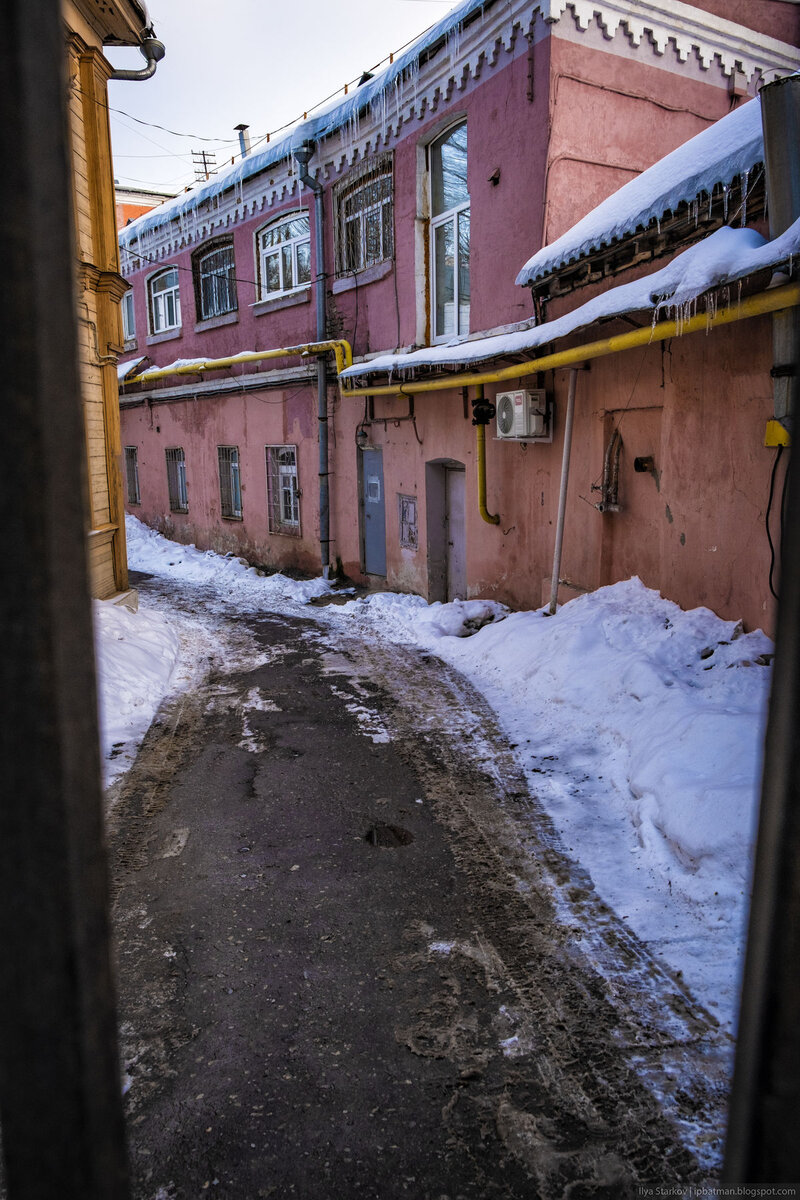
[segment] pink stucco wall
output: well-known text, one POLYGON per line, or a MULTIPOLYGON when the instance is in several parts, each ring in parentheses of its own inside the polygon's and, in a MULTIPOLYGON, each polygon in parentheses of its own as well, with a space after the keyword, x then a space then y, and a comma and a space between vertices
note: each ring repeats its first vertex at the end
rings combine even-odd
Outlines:
MULTIPOLYGON (((352 340, 356 356, 413 344, 426 322, 425 263, 419 253, 419 173, 423 147, 450 122, 467 118, 471 220, 472 329, 492 328, 530 315, 531 297, 513 284, 522 262, 541 245, 543 229, 550 241, 626 180, 729 109, 728 89, 694 77, 682 79, 643 49, 611 53, 549 35, 529 46, 524 41, 417 121, 404 125, 393 147, 395 262, 358 287, 333 286, 332 187, 347 169, 321 157, 327 224, 325 258, 331 331, 352 340)), ((770 628, 772 619, 764 513, 774 452, 763 449, 763 427, 771 412, 769 320, 749 321, 745 338, 735 327, 597 361, 579 380, 562 577, 579 591, 635 575, 686 607, 705 603, 723 616, 770 628), (594 507, 605 447, 616 420, 622 432, 620 513, 602 515, 594 507), (655 473, 634 474, 633 458, 648 453, 655 458, 655 473)), ((122 405, 122 444, 137 447, 142 502, 133 512, 182 541, 245 555, 257 563, 316 571, 319 567, 317 401, 314 383, 300 380, 257 392, 162 397, 169 380, 148 401, 122 405), (301 537, 269 533, 266 497, 265 445, 297 445, 301 495, 301 537), (217 445, 240 448, 244 516, 240 522, 220 517, 217 445), (185 449, 189 514, 169 513, 164 450, 178 445, 185 449)), ((474 429, 460 392, 418 395, 415 424, 407 420, 407 399, 376 398, 367 444, 382 450, 386 507, 387 575, 369 583, 430 595, 425 466, 448 459, 466 467, 466 564, 469 595, 491 596, 521 609, 539 605, 549 592, 568 373, 541 380, 555 398, 555 436, 551 445, 522 445, 487 437, 488 508, 502 517, 498 526, 482 522, 478 511, 474 429), (400 547, 397 496, 417 496, 419 548, 400 547)), ((255 231, 270 219, 311 203, 292 180, 283 201, 231 226, 236 252, 239 309, 235 319, 197 327, 189 247, 157 264, 181 267, 182 328, 178 337, 148 339, 144 284, 153 267, 133 273, 139 353, 158 365, 189 357, 218 357, 315 339, 314 288, 284 304, 255 305, 255 231)), ((341 397, 333 384, 329 390, 332 560, 363 582, 357 426, 364 416, 363 401, 341 397)), ((247 373, 238 367, 222 378, 247 373)))

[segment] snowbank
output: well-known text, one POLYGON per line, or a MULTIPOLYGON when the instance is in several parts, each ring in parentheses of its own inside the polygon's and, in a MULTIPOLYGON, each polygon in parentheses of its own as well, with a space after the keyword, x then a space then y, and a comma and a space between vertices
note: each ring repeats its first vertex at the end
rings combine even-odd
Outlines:
POLYGON ((93 601, 101 752, 104 762, 105 783, 109 783, 129 766, 136 749, 144 736, 162 699, 168 690, 179 651, 179 638, 166 619, 157 613, 132 612, 111 602, 93 601))
POLYGON ((723 1021, 733 1022, 751 865, 772 644, 762 632, 743 634, 738 623, 722 620, 704 607, 685 612, 635 578, 572 600, 549 619, 540 611, 503 614, 501 608, 473 637, 464 637, 464 604, 427 606, 419 598, 382 594, 346 604, 339 613, 366 632, 426 647, 463 672, 488 698, 516 749, 533 790, 553 820, 567 850, 590 871, 600 895, 676 968, 723 1021))

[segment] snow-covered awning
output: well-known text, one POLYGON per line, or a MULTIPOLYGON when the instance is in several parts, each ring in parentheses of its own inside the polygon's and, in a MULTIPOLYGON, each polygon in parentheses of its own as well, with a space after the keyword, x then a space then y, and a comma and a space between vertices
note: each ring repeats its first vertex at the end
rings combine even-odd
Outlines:
POLYGON ((127 377, 132 374, 137 367, 146 360, 146 356, 140 356, 117 365, 118 383, 124 382, 127 377))
POLYGON ((732 284, 756 273, 776 270, 800 254, 800 222, 799 218, 783 235, 769 242, 754 229, 724 226, 678 255, 664 267, 654 273, 608 290, 572 311, 550 322, 497 335, 426 348, 405 354, 385 355, 357 364, 343 372, 341 378, 346 380, 377 373, 403 375, 419 368, 452 367, 527 353, 605 319, 637 312, 651 312, 654 319, 683 311, 705 293, 732 284))
POLYGON ((527 286, 574 262, 664 218, 666 214, 675 212, 681 203, 692 204, 712 195, 715 186, 729 187, 737 177, 746 177, 764 158, 760 99, 756 98, 734 110, 644 171, 605 200, 553 243, 544 247, 530 258, 517 277, 517 284, 527 286))

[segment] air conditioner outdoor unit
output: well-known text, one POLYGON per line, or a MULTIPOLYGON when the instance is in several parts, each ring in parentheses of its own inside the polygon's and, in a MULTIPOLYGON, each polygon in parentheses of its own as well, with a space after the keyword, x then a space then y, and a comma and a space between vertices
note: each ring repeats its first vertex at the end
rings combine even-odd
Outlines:
POLYGON ((497 436, 502 439, 513 438, 524 438, 548 441, 552 440, 552 432, 548 399, 545 389, 521 390, 500 393, 495 397, 497 428, 497 436))

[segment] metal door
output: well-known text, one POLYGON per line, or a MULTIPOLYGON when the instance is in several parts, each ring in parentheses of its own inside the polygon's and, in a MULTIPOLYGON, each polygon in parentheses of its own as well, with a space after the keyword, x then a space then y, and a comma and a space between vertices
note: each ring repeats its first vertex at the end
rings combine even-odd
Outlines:
POLYGON ((466 598, 465 493, 465 470, 447 467, 445 474, 446 535, 447 547, 447 601, 466 598))
POLYGON ((364 550, 364 569, 366 574, 386 576, 385 500, 383 483, 382 452, 376 449, 365 449, 361 451, 362 457, 362 499, 364 550))

